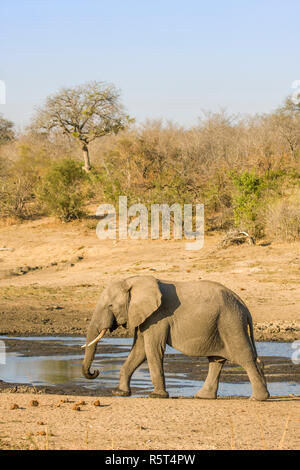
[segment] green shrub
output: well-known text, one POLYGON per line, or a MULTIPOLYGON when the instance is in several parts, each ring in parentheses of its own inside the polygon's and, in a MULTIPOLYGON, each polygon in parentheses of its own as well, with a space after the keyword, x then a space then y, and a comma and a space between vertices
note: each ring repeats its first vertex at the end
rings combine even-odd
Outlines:
POLYGON ((94 166, 89 173, 89 178, 91 183, 91 187, 97 195, 97 202, 105 202, 115 204, 118 202, 119 195, 129 194, 123 189, 120 181, 120 176, 110 168, 111 171, 109 173, 103 168, 94 166))
POLYGON ((263 178, 258 176, 252 172, 252 173, 246 171, 239 175, 232 173, 232 179, 234 188, 232 202, 233 200, 233 213, 235 226, 243 230, 248 230, 253 236, 259 236, 262 234, 263 228, 259 220, 259 215, 260 207, 263 191, 265 187, 265 182, 263 178))
POLYGON ((82 169, 82 165, 78 162, 71 159, 64 159, 53 164, 43 177, 37 191, 37 195, 39 199, 45 206, 49 213, 54 215, 67 222, 85 216, 84 205, 93 195, 91 190, 89 177, 87 173, 82 169))

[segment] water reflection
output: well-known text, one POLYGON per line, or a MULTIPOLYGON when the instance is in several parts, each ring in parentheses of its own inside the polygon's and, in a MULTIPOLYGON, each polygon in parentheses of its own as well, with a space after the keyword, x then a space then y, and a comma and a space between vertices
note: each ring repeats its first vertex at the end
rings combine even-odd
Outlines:
MULTIPOLYGON (((113 388, 118 384, 120 368, 132 345, 132 339, 124 338, 105 338, 102 343, 101 348, 95 358, 92 369, 96 368, 100 370, 100 377, 94 381, 88 381, 82 376, 81 367, 83 352, 78 349, 78 355, 69 355, 30 357, 24 357, 15 353, 7 353, 5 366, 0 364, 0 379, 6 382, 17 383, 30 383, 36 385, 64 385, 68 384, 79 385, 92 390, 97 390, 100 386, 109 389, 113 388), (117 352, 108 352, 104 349, 108 346, 116 347, 117 352)), ((192 379, 187 373, 182 372, 174 374, 166 374, 166 383, 170 396, 193 396, 202 385, 203 381, 192 379)), ((135 396, 140 396, 148 393, 152 388, 148 367, 146 362, 134 373, 131 384, 133 388, 139 389, 135 396)), ((273 356, 290 358, 292 349, 290 343, 257 343, 259 355, 264 356, 273 356)), ((248 381, 243 383, 220 383, 219 394, 223 396, 251 396, 251 387, 248 381)), ((271 395, 300 394, 300 383, 274 382, 267 384, 271 395)), ((23 340, 40 341, 55 341, 66 346, 83 345, 85 338, 64 338, 60 337, 38 338, 22 338, 23 340)), ((168 359, 170 364, 183 356, 168 346, 166 353, 171 355, 168 359)))

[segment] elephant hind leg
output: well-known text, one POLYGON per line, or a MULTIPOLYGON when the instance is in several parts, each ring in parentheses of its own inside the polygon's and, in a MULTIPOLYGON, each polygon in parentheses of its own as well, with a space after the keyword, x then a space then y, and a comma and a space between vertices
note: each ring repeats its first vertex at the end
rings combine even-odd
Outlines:
POLYGON ((262 367, 258 361, 253 359, 253 360, 246 363, 240 364, 246 371, 252 386, 252 394, 251 398, 259 401, 263 401, 269 398, 269 393, 267 389, 266 382, 263 372, 262 367))
POLYGON ((223 366, 226 361, 227 360, 223 358, 218 356, 208 356, 209 364, 209 369, 207 377, 204 383, 202 388, 199 390, 195 396, 195 398, 208 399, 217 399, 217 394, 219 382, 219 379, 221 372, 223 366))

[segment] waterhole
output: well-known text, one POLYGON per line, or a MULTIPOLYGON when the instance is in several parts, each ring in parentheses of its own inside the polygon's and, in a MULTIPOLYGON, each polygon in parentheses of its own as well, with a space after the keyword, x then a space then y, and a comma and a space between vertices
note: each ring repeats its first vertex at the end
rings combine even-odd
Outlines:
MULTIPOLYGON (((81 365, 84 353, 80 346, 86 342, 84 337, 0 337, 7 346, 5 364, 0 364, 0 380, 8 383, 21 384, 31 384, 35 386, 72 386, 74 390, 83 388, 92 391, 104 391, 110 394, 111 389, 117 386, 118 382, 120 369, 131 348, 133 339, 129 338, 104 338, 98 345, 97 353, 91 369, 99 369, 100 374, 96 380, 87 380, 82 376, 81 365)), ((291 395, 300 395, 300 365, 293 362, 292 357, 294 350, 291 343, 257 342, 258 353, 265 365, 265 372, 269 391, 272 396, 291 395)), ((165 353, 164 366, 167 390, 171 396, 192 396, 201 388, 207 374, 208 362, 206 358, 193 358, 185 356, 168 346, 165 353)), ((251 388, 247 375, 242 368, 234 364, 226 363, 221 374, 218 396, 251 396, 251 388)), ((152 391, 152 386, 147 361, 134 372, 131 382, 132 396, 143 396, 152 391)))

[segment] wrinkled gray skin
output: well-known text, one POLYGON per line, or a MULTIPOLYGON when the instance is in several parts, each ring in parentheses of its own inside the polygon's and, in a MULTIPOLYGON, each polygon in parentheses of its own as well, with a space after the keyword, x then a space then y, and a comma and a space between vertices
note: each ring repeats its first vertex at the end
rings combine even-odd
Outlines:
MULTIPOLYGON (((253 335, 251 315, 242 300, 234 293, 221 284, 209 281, 172 282, 159 280, 151 276, 135 276, 111 284, 101 295, 87 332, 87 345, 104 329, 114 330, 119 324, 135 330, 134 341, 130 354, 121 368, 119 386, 113 391, 113 395, 130 396, 130 380, 134 371, 147 359, 154 390, 150 396, 159 398, 168 397, 165 387, 163 367, 163 358, 166 344, 189 356, 207 356, 209 361, 209 370, 205 383, 195 396, 198 398, 213 399, 217 397, 219 378, 223 364, 228 360, 241 366, 246 370, 252 386, 252 398, 265 401, 269 396, 261 364, 257 356, 253 335), (249 324, 250 336, 248 332, 249 324)), ((86 348, 82 369, 84 376, 89 379, 97 378, 99 371, 90 372, 97 344, 94 344, 86 348)))

